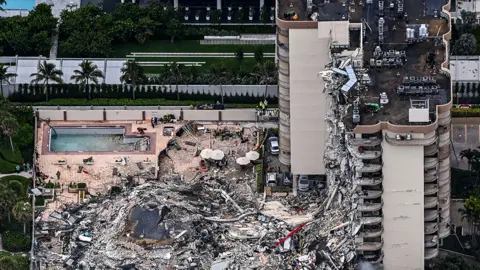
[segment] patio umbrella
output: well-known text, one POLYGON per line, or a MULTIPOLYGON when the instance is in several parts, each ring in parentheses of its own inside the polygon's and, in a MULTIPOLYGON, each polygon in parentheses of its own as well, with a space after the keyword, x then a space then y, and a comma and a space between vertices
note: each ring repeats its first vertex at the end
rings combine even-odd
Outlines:
POLYGON ((220 150, 216 149, 218 150, 213 150, 212 152, 211 159, 216 160, 222 160, 225 156, 224 152, 220 150))
POLYGON ((246 158, 253 161, 254 160, 260 159, 259 158, 260 156, 258 152, 254 151, 250 151, 246 153, 246 158))
POLYGON ((250 163, 250 159, 249 159, 245 157, 240 157, 236 159, 236 162, 240 165, 246 165, 250 163))
POLYGON ((213 153, 212 149, 203 149, 200 154, 200 156, 204 159, 208 159, 212 157, 212 153, 213 153))

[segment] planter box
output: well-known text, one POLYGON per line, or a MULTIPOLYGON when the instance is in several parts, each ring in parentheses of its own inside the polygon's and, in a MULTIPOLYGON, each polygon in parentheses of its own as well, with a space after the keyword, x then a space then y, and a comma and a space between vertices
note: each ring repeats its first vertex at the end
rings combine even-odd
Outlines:
POLYGON ((77 193, 78 192, 78 188, 74 188, 68 187, 68 192, 71 193, 77 193))

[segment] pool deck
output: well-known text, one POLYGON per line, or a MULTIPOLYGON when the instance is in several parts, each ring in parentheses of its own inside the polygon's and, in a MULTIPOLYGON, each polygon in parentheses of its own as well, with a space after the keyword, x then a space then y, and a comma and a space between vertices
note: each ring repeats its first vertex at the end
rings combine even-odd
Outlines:
MULTIPOLYGON (((85 126, 90 127, 121 127, 125 128, 125 136, 136 137, 149 137, 151 140, 150 149, 147 151, 128 151, 130 152, 121 151, 111 152, 97 151, 87 152, 89 151, 82 152, 78 151, 74 152, 53 152, 49 150, 50 148, 49 141, 50 143, 50 132, 51 130, 49 126, 45 124, 43 126, 43 132, 42 154, 45 155, 50 155, 54 154, 59 155, 110 155, 113 153, 122 154, 127 153, 130 155, 140 154, 141 155, 152 155, 156 153, 157 134, 156 130, 159 126, 156 127, 154 131, 150 124, 145 133, 142 136, 137 130, 138 125, 134 128, 132 123, 126 124, 124 123, 115 125, 102 123, 92 125, 91 123, 85 126)), ((57 123, 53 124, 53 120, 50 124, 53 128, 58 127, 82 127, 82 125, 62 122, 57 123)), ((163 126, 162 131, 163 133, 163 126)))
POLYGON ((147 128, 145 135, 151 137, 151 151, 145 152, 54 152, 48 151, 49 133, 50 129, 46 123, 42 122, 37 131, 37 135, 36 150, 38 154, 37 163, 37 167, 47 178, 45 182, 59 183, 62 187, 55 202, 47 204, 46 208, 42 216, 46 217, 51 213, 64 205, 79 202, 78 193, 72 193, 68 192, 68 185, 73 182, 76 183, 87 183, 88 193, 95 195, 104 194, 109 191, 112 186, 120 184, 122 180, 128 175, 135 176, 135 181, 143 181, 148 178, 155 178, 158 176, 149 172, 153 166, 158 173, 158 156, 160 152, 166 148, 169 141, 174 136, 163 136, 163 126, 174 127, 176 130, 182 126, 178 124, 157 125, 154 130, 149 122, 137 121, 108 121, 100 123, 83 121, 50 121, 51 126, 65 126, 78 127, 83 125, 92 127, 111 126, 121 126, 126 128, 127 134, 136 135, 137 127, 147 128), (83 159, 93 156, 94 164, 90 165, 83 164, 83 159), (114 161, 121 157, 125 157, 128 161, 125 166, 114 161), (115 167, 121 176, 114 176, 112 172, 115 167), (138 161, 142 163, 144 169, 140 170, 137 165, 138 161), (59 160, 63 160, 67 163, 63 165, 57 164, 59 160), (79 166, 83 166, 83 171, 79 173, 77 171, 79 166), (60 171, 60 179, 57 180, 56 173, 60 171))

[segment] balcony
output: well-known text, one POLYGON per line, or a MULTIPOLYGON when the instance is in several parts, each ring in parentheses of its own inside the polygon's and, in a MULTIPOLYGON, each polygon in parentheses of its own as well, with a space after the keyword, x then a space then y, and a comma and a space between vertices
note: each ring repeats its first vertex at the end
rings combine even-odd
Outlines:
POLYGON ((285 76, 289 76, 289 69, 284 68, 280 67, 278 67, 278 69, 279 73, 285 76))
POLYGON ((427 183, 433 182, 437 180, 438 176, 437 178, 437 171, 435 170, 431 170, 427 171, 424 175, 424 182, 427 183))
POLYGON ((350 139, 348 143, 354 146, 377 146, 381 144, 382 140, 381 138, 371 138, 367 139, 363 138, 357 138, 353 139, 350 139))
POLYGON ((366 199, 375 199, 381 197, 383 191, 379 190, 362 190, 359 196, 359 198, 366 199))
POLYGON ((450 157, 451 151, 450 145, 444 147, 439 149, 439 152, 438 157, 441 163, 444 159, 448 159, 450 157))
POLYGON ((363 212, 373 212, 378 211, 382 209, 383 203, 381 202, 377 203, 365 202, 363 203, 359 203, 357 206, 357 210, 363 212))
POLYGON ((375 225, 380 224, 383 220, 383 218, 381 217, 360 217, 359 220, 361 225, 375 225))
POLYGON ((425 134, 425 138, 417 138, 413 136, 410 134, 403 134, 389 135, 385 134, 385 139, 389 144, 399 146, 425 146, 430 145, 435 143, 437 139, 435 132, 430 132, 432 133, 425 134), (411 136, 408 140, 406 137, 410 135, 411 136), (402 137, 397 137, 396 135, 400 135, 402 137), (394 136, 396 137, 391 137, 394 136))
POLYGON ((282 29, 277 27, 277 32, 282 35, 286 37, 290 36, 289 35, 289 30, 287 29, 282 29))
POLYGON ((382 165, 380 164, 363 163, 361 166, 356 167, 356 171, 362 173, 371 173, 380 171, 382 169, 382 165))
POLYGON ((439 137, 439 147, 444 147, 450 144, 450 133, 443 133, 445 134, 440 134, 439 137))
POLYGON ((424 156, 431 156, 437 153, 438 151, 438 146, 436 144, 432 144, 432 145, 425 146, 424 149, 424 156))
POLYGON ((370 242, 356 243, 356 250, 359 251, 374 251, 379 250, 382 248, 383 244, 383 239, 379 242, 370 242))
POLYGON ((431 234, 437 232, 439 228, 438 225, 438 223, 434 222, 428 222, 430 223, 425 223, 424 228, 424 233, 427 234, 431 234))
POLYGON ((379 237, 381 236, 383 232, 383 228, 378 228, 380 229, 366 229, 361 231, 357 236, 367 238, 372 238, 379 237))
POLYGON ((450 160, 451 159, 444 159, 439 162, 439 172, 441 173, 448 170, 449 172, 451 167, 450 160))
POLYGON ((449 185, 443 185, 439 187, 438 197, 441 199, 445 198, 449 198, 451 193, 451 186, 449 185))
POLYGON ((425 210, 424 213, 424 220, 427 221, 431 221, 436 220, 439 216, 439 212, 436 210, 425 210))
MULTIPOLYGON (((365 254, 361 256, 363 261, 366 261, 372 264, 380 264, 382 261, 384 256, 383 252, 378 253, 380 254, 369 254, 367 255, 365 254)), ((379 268, 382 269, 384 268, 379 268)))
POLYGON ((450 133, 451 125, 444 125, 446 126, 441 126, 438 128, 439 132, 439 134, 441 134, 450 133))
POLYGON ((432 195, 438 192, 438 188, 437 184, 425 184, 424 187, 424 195, 432 195))
POLYGON ((360 186, 373 186, 378 185, 382 183, 382 178, 359 178, 354 181, 355 183, 356 184, 360 186))
POLYGON ((287 50, 281 49, 279 47, 277 55, 279 59, 285 62, 289 62, 289 52, 287 50))
POLYGON ((450 125, 451 119, 451 112, 449 111, 441 113, 438 116, 438 124, 441 126, 445 126, 450 125))
POLYGON ((438 248, 426 248, 425 251, 425 255, 424 253, 425 259, 425 260, 429 260, 434 258, 438 256, 439 250, 438 248))
POLYGON ((439 232, 438 234, 439 238, 443 239, 444 238, 448 237, 450 235, 451 231, 449 227, 445 228, 441 228, 444 226, 440 226, 439 232))
POLYGON ((428 169, 432 169, 437 167, 436 166, 438 165, 438 159, 436 158, 425 158, 424 161, 424 168, 428 170, 428 169))
POLYGON ((437 235, 428 235, 424 237, 425 243, 425 247, 436 247, 438 245, 438 241, 439 239, 437 235))
POLYGON ((280 80, 280 77, 278 80, 278 85, 281 87, 288 89, 290 89, 290 87, 289 82, 280 80))
POLYGON ((378 158, 381 156, 382 152, 381 150, 374 151, 372 150, 365 150, 363 147, 359 146, 361 147, 353 147, 349 148, 351 154, 360 159, 362 159, 369 160, 378 158))
POLYGON ((439 207, 443 209, 449 208, 450 207, 450 203, 449 198, 442 198, 444 199, 440 199, 438 203, 439 203, 439 207))
POLYGON ((438 204, 438 198, 436 197, 425 197, 424 200, 424 208, 426 209, 436 207, 438 204))
POLYGON ((447 171, 439 174, 438 182, 439 186, 443 186, 444 185, 450 184, 450 171, 447 171))

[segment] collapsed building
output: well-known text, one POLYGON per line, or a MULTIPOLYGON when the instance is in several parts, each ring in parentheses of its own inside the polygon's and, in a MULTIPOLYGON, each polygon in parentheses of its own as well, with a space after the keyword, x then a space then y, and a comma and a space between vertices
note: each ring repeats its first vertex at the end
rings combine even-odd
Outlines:
POLYGON ((277 2, 277 33, 278 41, 277 54, 279 71, 279 97, 280 161, 291 166, 293 175, 323 174, 327 177, 329 199, 343 205, 342 211, 351 213, 351 237, 346 238, 345 245, 350 245, 355 252, 355 265, 364 262, 388 269, 424 269, 425 262, 437 256, 443 239, 450 234, 450 110, 452 106, 451 81, 449 67, 449 41, 451 33, 449 2, 395 0, 351 1, 320 0, 316 1, 286 0, 277 2), (282 15, 295 13, 295 17, 282 15))

